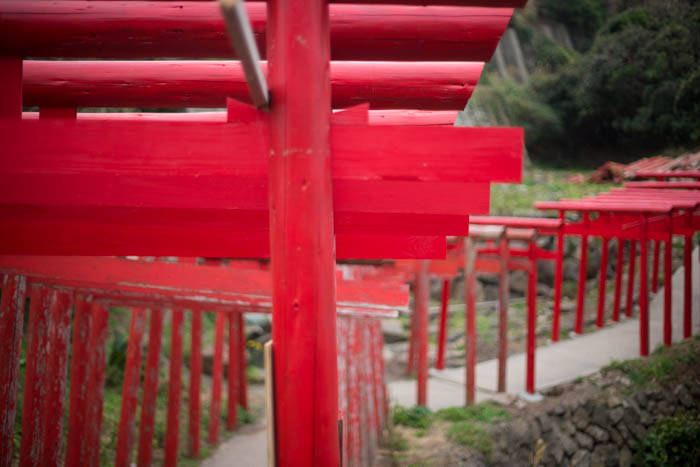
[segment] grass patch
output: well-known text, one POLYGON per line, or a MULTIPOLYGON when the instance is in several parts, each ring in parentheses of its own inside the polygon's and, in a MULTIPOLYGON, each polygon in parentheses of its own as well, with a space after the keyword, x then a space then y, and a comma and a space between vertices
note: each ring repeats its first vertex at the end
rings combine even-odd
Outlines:
POLYGON ((447 429, 446 434, 447 438, 455 442, 479 451, 489 460, 493 449, 493 442, 489 433, 486 429, 470 421, 460 421, 453 424, 447 429))
POLYGON ((452 407, 440 410, 435 413, 436 416, 442 419, 453 422, 468 421, 487 423, 491 424, 500 421, 507 420, 510 418, 510 414, 502 408, 497 406, 490 402, 484 402, 470 407, 452 407))
POLYGON ((409 449, 409 445, 407 440, 400 433, 395 430, 389 430, 384 444, 387 449, 391 451, 398 452, 405 451, 409 449))
POLYGON ((432 421, 432 414, 431 410, 423 406, 416 406, 409 408, 398 406, 394 406, 392 409, 392 417, 394 424, 406 426, 419 429, 427 429, 430 425, 432 421))
POLYGON ((618 370, 625 374, 635 385, 644 385, 654 381, 662 381, 672 376, 679 364, 689 364, 694 362, 698 357, 692 346, 669 348, 660 344, 654 351, 649 359, 635 359, 623 361, 613 361, 608 365, 602 368, 602 372, 608 372, 614 370, 618 370))

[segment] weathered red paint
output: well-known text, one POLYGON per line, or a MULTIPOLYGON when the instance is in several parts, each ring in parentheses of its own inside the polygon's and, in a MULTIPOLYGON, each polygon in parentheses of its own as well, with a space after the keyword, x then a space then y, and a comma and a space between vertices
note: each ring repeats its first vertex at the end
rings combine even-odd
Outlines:
POLYGON ((0 467, 10 467, 12 463, 14 442, 14 432, 17 390, 19 382, 19 364, 23 331, 26 285, 26 281, 24 277, 16 275, 2 275, 2 295, 0 305, 0 354, 4 356, 0 361, 0 403, 4 409, 0 413, 0 467))
POLYGON ((443 279, 441 301, 441 305, 439 323, 439 331, 437 343, 438 346, 435 367, 437 369, 444 369, 444 360, 447 334, 448 314, 450 291, 450 279, 443 279))
POLYGON ((419 266, 414 284, 414 299, 416 303, 416 333, 417 337, 416 342, 417 351, 416 356, 417 398, 416 404, 422 406, 427 406, 428 396, 428 331, 428 319, 430 295, 430 289, 428 269, 428 262, 422 261, 419 266))
POLYGON ((526 370, 526 391, 531 394, 535 394, 535 360, 536 338, 537 308, 536 304, 537 292, 537 260, 536 243, 533 236, 529 242, 529 264, 527 292, 528 311, 527 328, 527 347, 526 370))
POLYGON ((465 305, 466 305, 465 318, 465 405, 473 405, 475 401, 475 391, 476 339, 476 328, 475 323, 476 307, 475 284, 476 286, 475 261, 476 253, 471 238, 465 239, 465 305))
POLYGON ((649 326, 648 303, 648 276, 647 272, 648 256, 647 250, 648 250, 647 230, 648 218, 648 214, 641 214, 640 219, 641 223, 640 248, 640 287, 639 302, 640 312, 639 316, 640 322, 640 356, 648 356, 649 352, 649 326))
POLYGON ((105 378, 106 356, 106 346, 108 334, 108 313, 101 303, 93 302, 91 306, 91 321, 90 334, 87 351, 88 359, 87 398, 86 404, 87 408, 84 435, 81 448, 81 463, 88 466, 98 466, 100 462, 100 440, 105 378))
POLYGON ((179 428, 179 417, 181 393, 181 380, 183 341, 183 323, 184 315, 183 310, 179 309, 172 310, 171 329, 171 343, 169 359, 169 379, 167 409, 167 421, 166 426, 164 466, 177 466, 178 452, 179 428))
POLYGON ((219 427, 221 415, 221 400, 223 369, 223 346, 225 315, 221 312, 216 312, 215 326, 214 351, 212 366, 212 392, 210 406, 210 417, 208 443, 212 445, 218 444, 219 436, 219 427))
POLYGON ((652 268, 651 283, 651 293, 657 293, 658 289, 659 265, 659 261, 661 242, 657 240, 658 241, 654 241, 653 258, 652 268))
POLYGON ((130 465, 135 436, 135 418, 138 401, 138 393, 140 385, 141 361, 141 344, 145 326, 146 312, 140 308, 132 308, 131 317, 122 393, 122 401, 117 440, 115 463, 117 467, 125 467, 130 465))
POLYGON ((619 322, 621 298, 622 280, 622 274, 624 266, 624 251, 625 241, 621 238, 617 238, 617 252, 616 263, 615 282, 614 299, 612 317, 613 322, 619 322))
POLYGON ((244 317, 243 313, 237 313, 239 338, 238 336, 238 343, 240 347, 239 354, 240 361, 238 366, 239 374, 239 386, 238 397, 239 403, 244 409, 248 410, 249 408, 248 402, 247 379, 248 378, 247 371, 247 343, 244 317))
POLYGON ((629 261, 628 274, 627 295, 626 306, 626 316, 631 317, 633 313, 633 303, 634 281, 635 274, 636 252, 637 241, 632 240, 630 243, 629 261))
POLYGON ((231 313, 227 315, 228 327, 228 361, 227 384, 228 394, 227 401, 228 405, 227 416, 227 430, 235 429, 237 424, 237 407, 239 400, 239 381, 240 371, 239 367, 240 363, 240 342, 239 344, 240 335, 238 328, 238 313, 231 313))
POLYGON ((190 368, 189 401, 188 443, 189 455, 195 459, 199 457, 200 441, 200 424, 201 416, 200 412, 201 402, 201 384, 202 364, 201 347, 202 321, 202 312, 194 309, 191 313, 191 345, 190 368))
POLYGON ((160 354, 163 323, 163 311, 159 308, 151 308, 150 316, 147 353, 144 371, 141 405, 138 447, 138 466, 147 466, 151 464, 152 458, 152 449, 158 389, 160 354))
MULTIPOLYGON (((4 0, 0 5, 3 16, 3 27, 0 31, 0 54, 37 57, 104 58, 144 58, 161 57, 206 58, 234 56, 218 6, 212 2, 149 2, 61 1, 53 2, 4 0)), ((332 42, 332 57, 336 60, 419 60, 424 61, 459 60, 486 61, 490 59, 513 13, 511 8, 492 8, 386 5, 331 5, 327 42, 332 42)), ((265 34, 270 41, 274 30, 270 11, 272 4, 268 4, 267 19, 265 3, 251 2, 246 5, 261 56, 266 54, 265 34)), ((318 49, 323 45, 316 41, 311 48, 318 49)))
POLYGON ((498 366, 498 379, 497 386, 498 392, 506 392, 506 369, 508 353, 508 310, 509 306, 508 299, 510 289, 509 285, 509 270, 508 266, 509 258, 508 242, 507 238, 503 237, 499 240, 499 272, 498 294, 499 320, 498 327, 499 343, 498 366))
MULTIPOLYGON (((579 264, 579 271, 577 293, 577 303, 574 330, 577 334, 583 334, 583 328, 585 305, 586 286, 587 274, 588 239, 588 235, 581 235, 581 242, 579 264)), ((587 223, 589 220, 588 213, 583 213, 583 224, 587 223)))

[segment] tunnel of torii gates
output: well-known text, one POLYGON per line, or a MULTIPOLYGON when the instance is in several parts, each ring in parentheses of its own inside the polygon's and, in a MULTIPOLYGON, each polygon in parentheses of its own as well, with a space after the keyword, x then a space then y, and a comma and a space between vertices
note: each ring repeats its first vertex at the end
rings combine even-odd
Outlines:
MULTIPOLYGON (((128 255, 271 258, 274 371, 275 450, 277 465, 339 465, 335 258, 444 258, 446 236, 468 234, 468 215, 487 213, 490 182, 519 183, 522 169, 523 129, 451 127, 456 111, 463 109, 517 6, 523 7, 526 0, 409 0, 333 2, 306 0, 272 0, 268 2, 82 1, 0 0, 0 253, 11 255, 128 255), (173 113, 112 115, 83 113, 82 108, 172 108, 173 113), (173 112, 192 107, 222 109, 197 116, 173 112), (39 107, 38 115, 23 112, 23 106, 39 107), (235 58, 231 63, 197 60, 235 58), (174 57, 178 60, 141 60, 174 57)), ((424 274, 416 283, 420 293, 427 294, 424 274)), ((3 326, 20 317, 3 312, 3 326)))

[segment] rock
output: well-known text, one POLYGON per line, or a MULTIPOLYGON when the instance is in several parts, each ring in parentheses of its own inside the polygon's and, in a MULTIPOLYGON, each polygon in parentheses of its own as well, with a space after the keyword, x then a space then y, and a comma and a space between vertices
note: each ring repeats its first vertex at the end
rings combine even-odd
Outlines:
POLYGON ((640 416, 640 421, 644 426, 648 426, 652 424, 653 420, 650 414, 643 410, 639 412, 640 416))
POLYGON ((632 463, 632 454, 629 448, 623 446, 620 450, 619 454, 618 465, 621 467, 631 467, 632 463))
POLYGON ((555 443, 559 443, 568 456, 570 456, 574 454, 578 448, 576 443, 570 436, 556 428, 555 427, 554 432, 555 443))
POLYGON ((618 407, 614 409, 613 409, 608 412, 608 417, 612 424, 617 424, 622 418, 624 414, 624 410, 622 407, 618 407))
POLYGON ((574 411, 571 419, 573 423, 579 430, 583 430, 588 426, 589 422, 589 416, 586 410, 581 406, 574 411))
POLYGON ((538 282, 548 285, 554 284, 555 268, 555 261, 538 261, 537 266, 538 282))
POLYGON ((659 401, 663 398, 663 393, 659 388, 655 386, 650 386, 652 387, 648 387, 645 391, 645 396, 646 394, 647 398, 659 401))
POLYGON ((591 420, 592 423, 603 426, 607 424, 609 413, 608 409, 602 405, 596 405, 593 410, 591 420))
POLYGON ((655 413, 657 405, 657 402, 652 400, 650 400, 647 407, 647 410, 652 413, 655 413))
POLYGON ((577 432, 575 435, 575 439, 578 444, 580 447, 588 450, 592 449, 594 442, 593 443, 593 438, 586 434, 581 432, 577 432))
POLYGON ((591 456, 591 467, 604 467, 609 466, 611 467, 617 465, 619 461, 619 449, 613 444, 597 445, 591 456))
POLYGON ((623 438, 619 431, 615 428, 609 427, 608 431, 610 438, 615 444, 619 446, 623 446, 625 443, 623 438))
POLYGON ((518 417, 511 424, 510 437, 511 445, 511 449, 518 446, 531 443, 536 439, 532 429, 532 423, 529 423, 528 420, 523 417, 518 417))
POLYGON ((640 408, 647 408, 649 401, 645 394, 642 392, 637 392, 635 396, 636 401, 640 408))
POLYGON ((563 262, 562 270, 563 274, 563 279, 569 281, 577 281, 578 277, 579 263, 577 259, 573 258, 565 258, 563 262))
POLYGON ((525 294, 527 289, 527 273, 524 271, 513 271, 509 276, 509 282, 510 290, 517 293, 521 294, 525 294))
POLYGON ((549 432, 552 428, 552 422, 550 418, 550 417, 545 414, 542 414, 536 417, 539 424, 541 432, 545 433, 549 432))
POLYGON ((589 425, 586 430, 586 433, 592 437, 598 442, 607 442, 610 438, 608 432, 599 426, 595 425, 589 425))
POLYGON ((555 443, 547 445, 547 451, 545 455, 545 460, 552 460, 554 465, 560 465, 564 457, 564 451, 561 445, 555 442, 555 443), (546 458, 549 457, 549 459, 546 458))
POLYGON ((679 402, 687 408, 691 408, 694 404, 693 403, 693 398, 687 388, 682 384, 678 385, 674 391, 674 394, 679 402))
POLYGON ((574 455, 571 460, 571 467, 590 467, 591 463, 591 455, 589 451, 583 450, 578 450, 574 455))
POLYGON ((576 430, 576 428, 570 420, 565 420, 562 424, 562 428, 567 434, 571 435, 575 434, 576 430))
POLYGON ((641 440, 646 434, 646 430, 644 428, 641 424, 636 424, 634 425, 629 427, 630 432, 635 436, 637 440, 641 440))
POLYGON ((669 416, 673 414, 673 407, 668 401, 664 400, 663 400, 658 403, 657 409, 657 413, 661 413, 660 414, 669 416))
POLYGON ((608 407, 612 409, 613 408, 623 405, 623 399, 616 395, 612 395, 608 398, 607 403, 608 407))
POLYGON ((561 404, 557 404, 551 409, 551 413, 558 416, 565 415, 566 411, 565 407, 561 404))
POLYGON ((618 424, 616 428, 617 428, 622 437, 628 445, 632 446, 635 442, 631 433, 628 427, 622 422, 618 424))

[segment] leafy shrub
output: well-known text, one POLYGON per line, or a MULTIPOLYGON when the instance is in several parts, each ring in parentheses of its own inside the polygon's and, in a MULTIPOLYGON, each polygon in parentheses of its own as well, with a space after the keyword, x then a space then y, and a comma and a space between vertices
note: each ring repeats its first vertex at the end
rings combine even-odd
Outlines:
POLYGON ((700 416, 681 415, 663 419, 658 422, 638 444, 636 453, 635 464, 643 467, 670 466, 687 466, 691 467, 700 465, 700 416))
POLYGON ((401 406, 395 406, 392 410, 392 414, 393 422, 398 425, 402 425, 414 428, 423 429, 430 427, 432 412, 427 407, 421 406, 415 406, 410 408, 406 408, 401 406))
POLYGON ((453 424, 446 430, 446 436, 453 441, 479 451, 489 459, 493 449, 493 442, 491 437, 486 429, 469 421, 461 421, 453 424))

